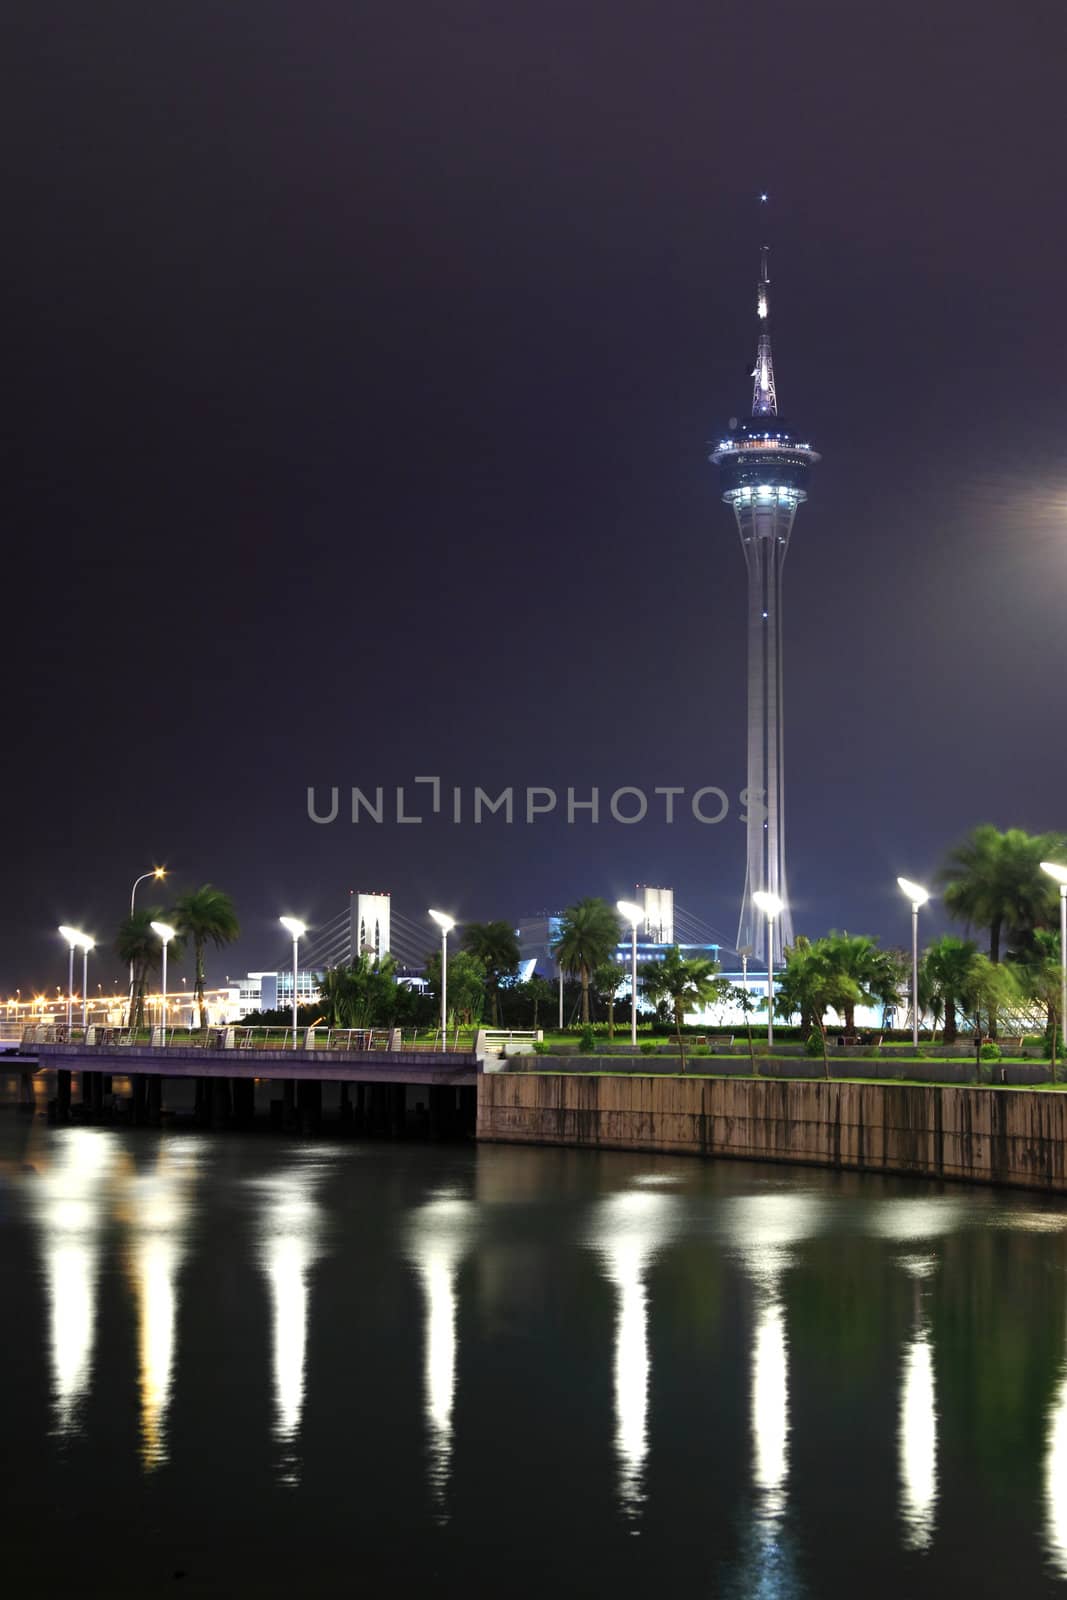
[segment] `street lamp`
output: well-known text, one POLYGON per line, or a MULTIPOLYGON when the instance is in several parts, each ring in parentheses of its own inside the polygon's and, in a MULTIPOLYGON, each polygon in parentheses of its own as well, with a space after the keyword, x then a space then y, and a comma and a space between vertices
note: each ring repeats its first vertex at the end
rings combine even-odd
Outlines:
POLYGON ((636 1047, 637 1039, 637 933, 638 923, 643 920, 645 915, 644 908, 633 902, 619 900, 617 904, 617 910, 631 925, 632 940, 631 951, 631 1044, 636 1047))
POLYGON ((455 919, 444 913, 429 908, 428 914, 442 930, 441 1002, 442 1051, 447 1048, 447 943, 448 935, 455 925, 455 919))
POLYGON ((162 989, 161 1006, 162 1044, 166 1045, 166 1011, 168 946, 170 941, 176 934, 176 928, 162 922, 153 921, 150 925, 152 930, 161 939, 162 947, 162 989))
MULTIPOLYGON (((1061 1005, 1059 1025, 1062 1034, 1067 1028, 1067 868, 1057 863, 1041 862, 1042 869, 1058 883, 1060 895, 1061 986, 1061 1005)), ((1055 1063, 1055 1037, 1053 1037, 1051 1059, 1055 1063)))
POLYGON ((773 1046, 773 1012, 774 1000, 773 977, 773 926, 775 917, 779 915, 783 908, 783 903, 779 896, 769 891, 756 890, 751 897, 758 910, 763 912, 767 920, 767 982, 768 1004, 768 1047, 773 1046))
MULTIPOLYGON (((130 917, 134 916, 136 891, 140 883, 150 879, 162 880, 166 875, 166 869, 162 867, 157 867, 141 875, 134 880, 131 890, 130 907, 130 917)), ((133 1011, 134 964, 131 959, 129 970, 129 978, 130 1024, 132 1027, 133 1011)))
POLYGON ((282 915, 279 919, 281 924, 291 935, 293 942, 293 984, 292 1009, 293 1049, 297 1047, 297 1006, 298 952, 299 940, 307 931, 306 925, 295 918, 282 915))
MULTIPOLYGON (((74 953, 76 948, 82 948, 86 964, 88 951, 93 945, 93 941, 80 931, 66 925, 60 925, 58 931, 69 944, 69 959, 67 1005, 67 1022, 68 1038, 72 1025, 73 987, 74 953)), ((85 972, 83 966, 83 1026, 85 1021, 84 980, 85 972)))
POLYGON ((87 966, 88 954, 95 946, 95 940, 83 934, 82 940, 83 962, 82 1018, 82 1026, 85 1030, 88 1024, 87 1017, 87 966))
POLYGON ((918 967, 918 911, 930 898, 929 891, 902 876, 897 878, 898 885, 912 905, 912 1002, 913 1024, 913 1047, 917 1052, 919 1040, 918 967))

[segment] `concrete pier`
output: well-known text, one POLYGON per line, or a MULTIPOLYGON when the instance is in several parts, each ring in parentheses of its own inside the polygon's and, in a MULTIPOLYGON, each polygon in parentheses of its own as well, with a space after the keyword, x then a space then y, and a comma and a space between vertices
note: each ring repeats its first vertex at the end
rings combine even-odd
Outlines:
POLYGON ((1067 1192, 1067 1093, 1002 1088, 639 1076, 623 1077, 525 1073, 487 1075, 478 1082, 478 1139, 710 1156, 905 1174, 1067 1192))

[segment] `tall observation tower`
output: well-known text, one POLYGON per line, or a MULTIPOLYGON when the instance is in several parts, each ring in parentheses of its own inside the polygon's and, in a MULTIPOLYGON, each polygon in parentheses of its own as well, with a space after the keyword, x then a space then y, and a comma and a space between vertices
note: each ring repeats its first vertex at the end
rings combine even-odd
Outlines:
POLYGON ((751 418, 731 421, 728 436, 722 438, 710 458, 719 470, 723 500, 733 508, 748 572, 748 711, 747 788, 742 798, 747 816, 747 863, 737 948, 749 947, 765 960, 765 918, 752 905, 752 893, 764 889, 781 897, 785 909, 774 922, 775 964, 782 962, 782 946, 793 938, 785 862, 783 727, 782 575, 797 508, 805 500, 811 467, 821 459, 809 444, 796 441, 779 415, 771 346, 768 247, 762 246, 757 293, 758 337, 751 418))

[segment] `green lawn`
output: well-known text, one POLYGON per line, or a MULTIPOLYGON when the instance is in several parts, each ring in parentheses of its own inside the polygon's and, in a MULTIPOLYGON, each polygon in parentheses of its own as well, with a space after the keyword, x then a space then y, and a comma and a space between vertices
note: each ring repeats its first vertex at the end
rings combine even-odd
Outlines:
MULTIPOLYGON (((947 1087, 954 1088, 975 1087, 1000 1090, 1059 1092, 1067 1088, 1067 1083, 1007 1084, 984 1082, 977 1084, 972 1081, 955 1082, 901 1078, 858 1078, 832 1074, 828 1080, 821 1074, 794 1078, 748 1073, 720 1073, 687 1070, 684 1074, 680 1072, 673 1073, 657 1072, 655 1077, 684 1077, 690 1079, 733 1081, 854 1083, 890 1087, 908 1086, 915 1087, 947 1087)), ((532 1067, 523 1069, 525 1075, 564 1076, 602 1076, 626 1078, 641 1075, 631 1072, 606 1069, 572 1070, 553 1068, 532 1067)))

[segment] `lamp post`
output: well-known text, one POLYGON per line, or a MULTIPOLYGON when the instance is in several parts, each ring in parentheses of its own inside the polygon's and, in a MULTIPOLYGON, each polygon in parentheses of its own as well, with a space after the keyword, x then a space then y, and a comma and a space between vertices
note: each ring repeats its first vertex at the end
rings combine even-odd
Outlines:
MULTIPOLYGON (((1059 1021, 1059 1028, 1062 1036, 1067 1026, 1067 868, 1057 863, 1041 862, 1042 869, 1058 883, 1060 896, 1061 987, 1061 1005, 1059 1021)), ((1056 1057, 1056 1041, 1054 1036, 1052 1042, 1052 1050, 1051 1059, 1054 1065, 1056 1057)))
POLYGON ((637 924, 645 918, 644 908, 635 903, 621 900, 617 902, 617 910, 631 925, 632 940, 631 945, 631 1045, 637 1046, 637 924))
POLYGON ((898 877, 897 884, 912 904, 912 981, 913 1047, 917 1052, 919 1040, 918 973, 918 911, 930 898, 928 891, 906 878, 898 877))
POLYGON ((783 908, 783 903, 779 896, 768 891, 757 890, 752 895, 753 904, 767 917, 767 983, 768 1005, 768 1047, 773 1046, 773 1010, 774 1000, 773 977, 773 926, 775 917, 779 915, 783 908))
POLYGON ((89 937, 82 935, 83 965, 82 1029, 87 1029, 87 963, 89 951, 95 947, 95 941, 89 937))
POLYGON ((430 909, 428 914, 442 930, 441 995, 441 1016, 442 1050, 447 1049, 447 943, 448 935, 455 925, 455 919, 445 913, 430 909))
POLYGON ((166 1012, 168 947, 170 940, 175 936, 176 931, 171 925, 161 922, 153 921, 150 925, 152 930, 160 938, 162 945, 162 962, 161 977, 162 983, 161 1006, 161 1022, 162 1044, 166 1045, 166 1012))
POLYGON ((306 925, 298 919, 287 916, 281 916, 279 920, 283 927, 289 932, 293 941, 293 977, 292 1014, 293 1048, 296 1049, 297 1039, 297 1008, 298 948, 300 939, 307 931, 306 925))
POLYGON ((68 1038, 72 1027, 73 1007, 73 978, 75 949, 81 947, 87 952, 93 941, 86 942, 86 936, 80 931, 66 925, 60 925, 59 932, 69 945, 68 987, 67 994, 67 1026, 68 1038))
MULTIPOLYGON (((150 879, 162 880, 166 875, 166 868, 158 867, 135 878, 131 889, 130 906, 130 917, 134 916, 136 891, 140 883, 150 879)), ((132 1027, 133 1017, 134 964, 131 960, 129 968, 129 1001, 130 1005, 129 1022, 132 1027)))

